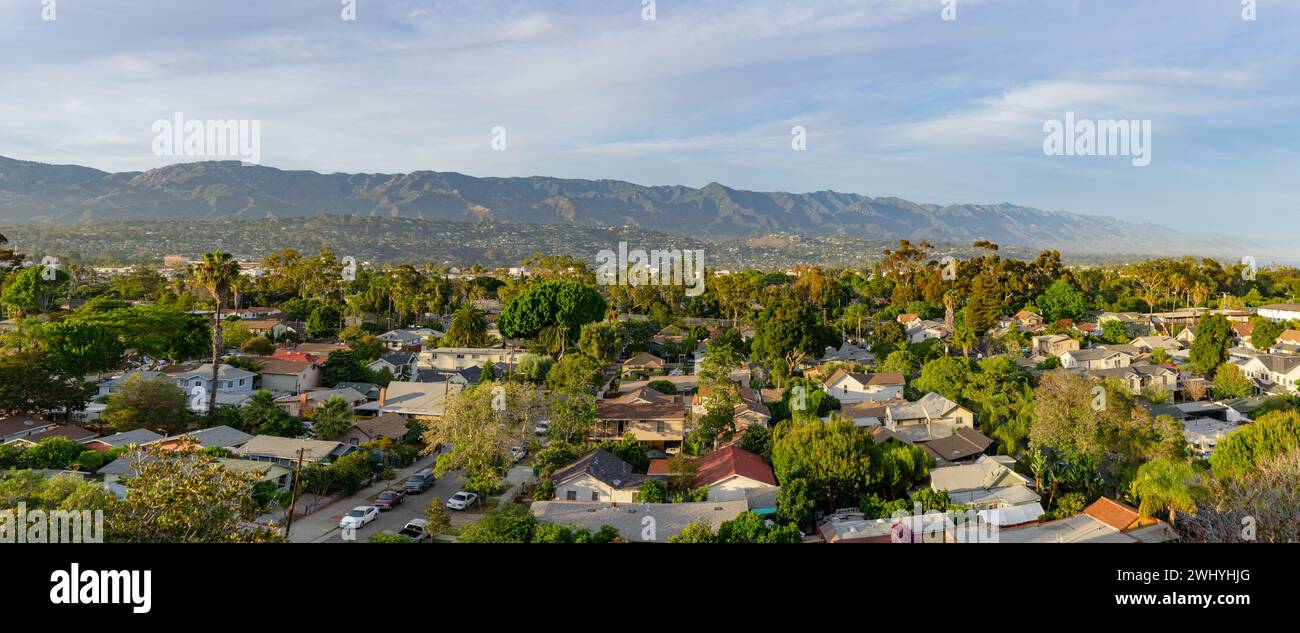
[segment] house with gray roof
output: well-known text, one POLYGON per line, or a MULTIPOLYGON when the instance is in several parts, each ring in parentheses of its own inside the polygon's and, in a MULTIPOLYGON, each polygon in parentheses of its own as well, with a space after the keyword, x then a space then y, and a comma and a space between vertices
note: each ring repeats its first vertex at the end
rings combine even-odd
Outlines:
POLYGON ((570 465, 554 472, 551 477, 556 489, 556 499, 568 501, 611 502, 632 502, 638 488, 648 476, 634 472, 631 465, 605 449, 597 449, 570 465))
POLYGON ((707 521, 715 532, 723 522, 732 520, 749 510, 749 502, 743 498, 738 500, 690 503, 643 504, 620 505, 603 502, 539 501, 532 504, 531 511, 535 517, 544 521, 583 528, 594 532, 607 525, 616 529, 623 538, 633 543, 666 543, 671 537, 681 533, 690 524, 697 521, 707 521))

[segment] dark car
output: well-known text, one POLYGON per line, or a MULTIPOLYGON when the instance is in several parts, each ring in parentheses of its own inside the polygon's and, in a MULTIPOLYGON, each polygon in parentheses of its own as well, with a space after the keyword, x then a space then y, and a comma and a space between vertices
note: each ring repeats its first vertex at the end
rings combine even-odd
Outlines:
POLYGON ((431 469, 424 469, 408 477, 401 488, 408 494, 420 494, 427 490, 435 484, 435 478, 431 469))
POLYGON ((400 492, 391 490, 385 490, 371 503, 382 511, 390 510, 395 506, 403 502, 404 494, 400 492))

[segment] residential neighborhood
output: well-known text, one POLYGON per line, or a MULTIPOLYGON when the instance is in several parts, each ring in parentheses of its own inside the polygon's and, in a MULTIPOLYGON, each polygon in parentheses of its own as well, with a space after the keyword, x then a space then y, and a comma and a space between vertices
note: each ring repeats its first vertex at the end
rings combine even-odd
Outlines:
MULTIPOLYGON (((367 267, 355 282, 307 294, 282 257, 268 258, 254 278, 227 253, 210 253, 176 274, 193 281, 189 309, 181 310, 162 277, 142 268, 80 285, 81 307, 38 311, 7 293, 17 326, 4 334, 0 370, 24 390, 3 389, 0 464, 10 474, 36 469, 103 493, 104 508, 134 507, 179 476, 246 482, 248 499, 224 540, 493 542, 519 538, 494 531, 522 521, 537 542, 894 542, 911 538, 965 542, 968 526, 1009 542, 1145 542, 1237 540, 1203 522, 1233 508, 1232 478, 1279 467, 1300 436, 1300 320, 1286 320, 1286 302, 1244 306, 1230 295, 1173 310, 1171 295, 1141 311, 1137 285, 1084 294, 1089 272, 987 256, 960 263, 957 280, 938 280, 934 269, 891 269, 902 257, 924 258, 923 246, 900 243, 900 251, 862 270, 775 272, 781 282, 765 285, 759 272, 709 276, 718 304, 715 317, 686 316, 682 298, 656 292, 654 316, 638 312, 627 287, 592 285, 583 263, 560 257, 521 271, 484 271, 472 276, 367 267), (440 302, 402 303, 393 295, 349 314, 336 302, 365 296, 365 287, 402 274, 415 289, 444 288, 440 302), (65 328, 93 329, 116 343, 104 350, 65 346, 65 328), (834 305, 806 292, 813 285, 837 288, 834 305), (137 277, 155 282, 130 292, 118 284, 137 277), (19 346, 28 336, 46 341, 35 353, 19 346), (272 318, 311 327, 263 328, 272 318), (483 287, 495 287, 500 301, 482 302, 483 287), (1026 288, 1008 292, 991 286, 1014 282, 1026 288), (423 531, 402 532, 417 518, 423 531)), ((1205 282, 1232 271, 1216 264, 1163 263, 1205 282)), ((183 539, 139 528, 110 538, 183 539)), ((1268 272, 1277 288, 1300 278, 1282 268, 1268 272)))

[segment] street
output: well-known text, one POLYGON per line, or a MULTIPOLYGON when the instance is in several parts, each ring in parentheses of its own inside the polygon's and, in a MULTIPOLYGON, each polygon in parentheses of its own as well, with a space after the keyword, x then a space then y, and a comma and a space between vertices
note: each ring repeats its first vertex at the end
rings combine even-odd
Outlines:
MULTIPOLYGON (((346 543, 338 525, 343 515, 354 507, 371 505, 371 499, 384 490, 399 488, 409 475, 432 464, 435 456, 428 456, 397 472, 398 477, 391 481, 381 481, 371 485, 351 497, 338 500, 314 514, 294 520, 289 541, 297 543, 346 543)), ((355 532, 355 542, 366 542, 372 534, 384 532, 396 533, 411 519, 424 517, 425 508, 435 497, 444 502, 457 491, 464 482, 463 474, 458 471, 437 480, 434 486, 425 492, 406 496, 403 502, 390 510, 380 512, 378 518, 355 532)), ((485 509, 477 508, 464 511, 447 510, 453 527, 477 520, 485 509)), ((515 488, 531 477, 531 467, 514 467, 507 475, 507 479, 515 488)))

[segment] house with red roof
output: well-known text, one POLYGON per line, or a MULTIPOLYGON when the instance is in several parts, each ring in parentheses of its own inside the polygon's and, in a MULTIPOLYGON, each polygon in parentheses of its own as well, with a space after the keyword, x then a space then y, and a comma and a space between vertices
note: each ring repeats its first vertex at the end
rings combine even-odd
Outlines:
MULTIPOLYGON (((768 489, 773 490, 779 487, 772 469, 760 456, 731 444, 708 455, 695 459, 696 473, 694 488, 708 487, 708 501, 729 501, 747 498, 747 491, 768 489)), ((670 475, 669 459, 656 459, 651 461, 648 474, 653 477, 665 477, 670 475)))

